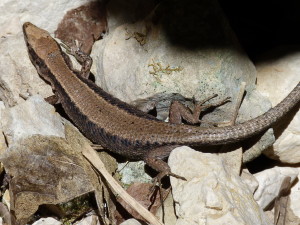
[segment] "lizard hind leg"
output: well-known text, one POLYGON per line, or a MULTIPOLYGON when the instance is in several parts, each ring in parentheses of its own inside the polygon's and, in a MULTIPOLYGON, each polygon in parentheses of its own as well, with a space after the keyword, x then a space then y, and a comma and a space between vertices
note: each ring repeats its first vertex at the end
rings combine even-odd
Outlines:
MULTIPOLYGON (((169 120, 170 123, 179 124, 181 123, 183 119, 192 124, 196 124, 202 122, 204 122, 199 119, 200 115, 201 112, 206 109, 213 107, 217 107, 222 105, 230 101, 230 98, 226 98, 213 104, 203 105, 206 102, 218 96, 215 94, 207 98, 202 101, 196 102, 193 110, 185 106, 185 105, 178 101, 173 101, 170 107, 169 120)), ((209 123, 210 122, 205 122, 207 123, 209 123)))
POLYGON ((150 150, 146 156, 144 158, 145 163, 160 173, 154 178, 154 185, 158 182, 160 188, 161 186, 161 180, 166 176, 171 176, 175 177, 179 179, 186 180, 184 177, 175 174, 171 172, 171 170, 169 166, 163 159, 164 159, 169 156, 169 155, 174 148, 178 147, 177 145, 174 145, 170 146, 164 146, 160 147, 150 150))
POLYGON ((185 178, 176 174, 172 173, 170 168, 168 164, 164 161, 162 160, 169 156, 171 152, 174 148, 179 147, 176 145, 172 145, 174 146, 163 146, 152 149, 145 155, 144 160, 148 166, 149 165, 152 168, 159 172, 157 176, 153 179, 153 185, 150 189, 150 192, 152 192, 152 197, 149 199, 155 199, 156 194, 155 190, 159 190, 160 202, 162 207, 162 211, 164 215, 164 203, 161 180, 166 176, 172 176, 179 179, 186 180, 185 178), (158 182, 158 187, 157 185, 158 182))

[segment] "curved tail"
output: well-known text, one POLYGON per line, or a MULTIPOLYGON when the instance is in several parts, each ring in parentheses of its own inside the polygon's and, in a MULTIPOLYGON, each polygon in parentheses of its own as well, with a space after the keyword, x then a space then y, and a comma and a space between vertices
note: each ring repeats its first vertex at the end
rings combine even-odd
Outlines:
MULTIPOLYGON (((190 144, 201 145, 217 145, 231 143, 239 141, 255 135, 269 128, 300 102, 300 81, 295 88, 290 92, 290 94, 277 105, 262 115, 250 120, 243 123, 232 126, 215 128, 203 129, 198 129, 198 131, 193 130, 194 134, 190 136, 189 141, 190 144)), ((184 139, 181 141, 185 142, 184 139)))

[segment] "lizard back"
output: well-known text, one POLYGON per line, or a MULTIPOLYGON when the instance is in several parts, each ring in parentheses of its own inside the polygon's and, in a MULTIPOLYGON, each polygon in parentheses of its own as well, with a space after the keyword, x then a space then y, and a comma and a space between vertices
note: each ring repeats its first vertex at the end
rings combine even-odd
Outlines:
POLYGON ((51 37, 49 33, 29 23, 24 23, 23 29, 31 60, 41 77, 50 82, 58 96, 66 113, 81 131, 91 140, 96 143, 100 144, 114 152, 136 159, 142 159, 149 150, 160 146, 171 145, 217 145, 237 142, 261 132, 272 126, 275 122, 293 108, 300 100, 300 82, 295 88, 282 102, 262 115, 246 122, 232 126, 215 128, 201 128, 189 125, 182 125, 166 123, 138 110, 126 103, 114 97, 99 87, 89 80, 72 71, 65 59, 62 50, 55 40, 51 37))

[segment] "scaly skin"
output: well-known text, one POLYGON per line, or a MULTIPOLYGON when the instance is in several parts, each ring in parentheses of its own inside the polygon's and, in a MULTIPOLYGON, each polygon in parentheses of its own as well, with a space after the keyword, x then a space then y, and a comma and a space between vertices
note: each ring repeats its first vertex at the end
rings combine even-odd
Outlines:
MULTIPOLYGON (((164 146, 188 145, 192 146, 205 145, 218 145, 238 142, 242 140, 264 131, 270 127, 295 106, 300 100, 300 82, 282 102, 262 115, 246 122, 232 126, 216 128, 201 128, 193 126, 173 124, 162 122, 151 116, 110 95, 90 81, 72 71, 65 59, 66 57, 57 43, 48 32, 37 27, 30 23, 23 24, 23 30, 29 53, 31 60, 41 77, 50 82, 64 109, 67 114, 80 130, 91 140, 95 143, 100 144, 111 151, 130 158, 137 159, 144 159, 154 149, 159 149, 164 146)), ((161 150, 161 156, 166 156, 170 151, 166 151, 161 150)), ((155 156, 159 156, 159 152, 155 156)))

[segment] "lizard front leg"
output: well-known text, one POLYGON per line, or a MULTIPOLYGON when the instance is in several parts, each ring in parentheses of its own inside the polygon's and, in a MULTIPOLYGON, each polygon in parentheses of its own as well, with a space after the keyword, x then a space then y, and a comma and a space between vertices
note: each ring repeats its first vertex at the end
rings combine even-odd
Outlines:
POLYGON ((169 121, 170 123, 179 124, 182 122, 182 119, 186 120, 188 123, 195 124, 202 122, 199 118, 202 111, 208 108, 215 107, 217 107, 226 103, 231 99, 228 97, 220 101, 213 104, 203 105, 204 103, 217 96, 216 94, 213 95, 207 98, 202 101, 196 103, 194 108, 195 109, 191 110, 180 102, 178 101, 173 101, 170 107, 169 117, 169 121))
MULTIPOLYGON (((69 54, 74 56, 79 63, 80 63, 81 67, 80 75, 85 78, 88 79, 90 74, 90 70, 93 62, 92 58, 87 54, 80 50, 81 46, 77 41, 75 41, 75 45, 71 47, 64 43, 61 43, 61 46, 67 50, 65 51, 69 54)), ((66 62, 69 64, 70 64, 70 62, 66 62)))

